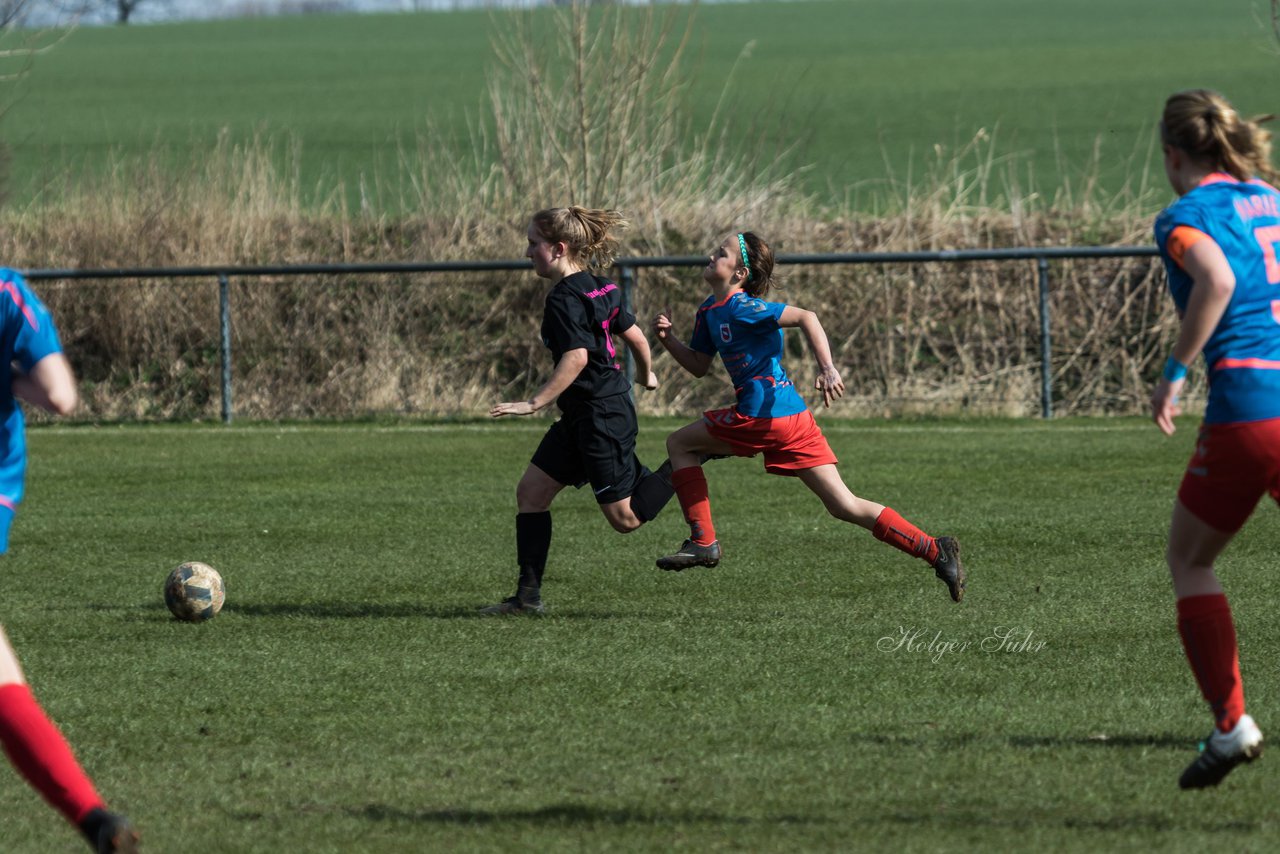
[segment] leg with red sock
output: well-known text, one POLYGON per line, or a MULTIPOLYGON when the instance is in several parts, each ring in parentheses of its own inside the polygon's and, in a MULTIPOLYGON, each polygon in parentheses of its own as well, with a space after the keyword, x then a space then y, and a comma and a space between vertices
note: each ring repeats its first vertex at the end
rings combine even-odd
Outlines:
POLYGON ((950 596, 954 602, 960 602, 965 592, 966 576, 960 557, 959 541, 952 537, 933 538, 906 520, 891 508, 886 507, 876 520, 871 532, 875 538, 927 563, 935 570, 935 575, 947 585, 950 596))
POLYGON ((692 466, 675 470, 670 477, 686 521, 690 528, 690 536, 677 552, 658 559, 657 565, 660 569, 677 571, 696 566, 715 567, 721 558, 721 551, 716 535, 712 518, 707 483, 701 466, 692 466))
POLYGON ((1260 756, 1263 745, 1263 734, 1245 709, 1236 632, 1231 608, 1213 565, 1240 529, 1256 504, 1258 494, 1241 494, 1240 485, 1248 487, 1251 481, 1240 475, 1227 484, 1209 481, 1202 476, 1187 474, 1175 502, 1166 553, 1176 599, 1177 630, 1192 673, 1215 721, 1212 733, 1201 742, 1199 755, 1184 769, 1178 785, 1185 790, 1216 786, 1236 767, 1260 756))
POLYGON ((1200 788, 1217 785, 1236 765, 1256 759, 1262 749, 1262 734, 1245 709, 1237 640, 1230 606, 1223 593, 1183 597, 1177 601, 1178 631, 1193 674, 1204 698, 1209 705, 1215 721, 1215 729, 1205 741, 1200 755, 1184 772, 1179 781, 1181 789, 1200 788))
POLYGON ((1211 708, 1217 729, 1222 732, 1232 730, 1244 712, 1244 699, 1239 667, 1238 646, 1231 609, 1224 593, 1186 597, 1177 601, 1178 630, 1190 666, 1203 696, 1211 708))
POLYGON ((20 683, 0 685, 0 741, 14 766, 36 791, 70 822, 80 828, 96 851, 123 852, 136 851, 137 835, 123 818, 110 812, 74 756, 68 743, 34 698, 27 685, 20 683))

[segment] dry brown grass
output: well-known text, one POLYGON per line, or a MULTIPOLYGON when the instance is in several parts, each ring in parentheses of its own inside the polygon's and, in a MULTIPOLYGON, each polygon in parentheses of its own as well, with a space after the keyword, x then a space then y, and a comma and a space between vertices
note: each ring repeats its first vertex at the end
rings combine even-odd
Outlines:
MULTIPOLYGON (((491 123, 481 123, 463 152, 428 134, 404 157, 417 178, 406 187, 362 187, 358 207, 339 186, 320 204, 303 204, 294 143, 285 139, 221 140, 176 170, 167 151, 141 162, 124 162, 96 184, 61 187, 27 209, 4 212, 0 254, 18 268, 135 267, 514 258, 522 253, 526 217, 536 208, 572 201, 624 209, 632 220, 625 255, 702 253, 730 230, 755 229, 786 253, 1145 243, 1156 200, 1151 192, 1100 201, 1088 186, 1069 197, 1042 198, 1019 171, 1021 161, 983 133, 960 152, 939 151, 926 178, 914 185, 880 181, 879 215, 821 207, 772 166, 777 152, 732 159, 715 121, 694 128, 678 109, 681 34, 656 9, 609 9, 598 29, 587 29, 578 8, 562 11, 552 40, 517 30, 495 45, 491 123), (617 38, 623 22, 644 38, 617 38)), ((552 367, 537 334, 546 284, 523 272, 240 279, 232 281, 234 390, 238 418, 481 415, 493 401, 528 395, 552 367)), ((837 414, 1034 414, 1040 409, 1036 270, 1033 262, 985 263, 783 268, 782 300, 819 311, 849 387, 837 414)), ((84 382, 89 418, 215 418, 219 410, 217 282, 205 281, 52 282, 38 288, 58 316, 65 344, 84 382)), ((1161 279, 1150 259, 1054 263, 1053 279, 1055 409, 1062 414, 1140 411, 1175 329, 1161 279)), ((705 294, 696 270, 645 270, 639 278, 633 305, 642 322, 669 306, 688 320, 705 294)), ((732 398, 723 379, 692 380, 659 356, 662 389, 639 399, 644 412, 690 414, 732 398)), ((790 365, 797 384, 811 385, 813 372, 796 335, 790 365)))

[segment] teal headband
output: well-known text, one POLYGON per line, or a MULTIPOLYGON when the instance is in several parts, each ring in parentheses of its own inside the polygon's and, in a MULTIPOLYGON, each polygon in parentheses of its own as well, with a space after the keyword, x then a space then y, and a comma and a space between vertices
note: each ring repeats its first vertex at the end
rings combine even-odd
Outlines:
POLYGON ((740 249, 743 263, 750 277, 751 270, 748 258, 748 252, 746 242, 743 234, 739 233, 737 235, 737 239, 740 249))

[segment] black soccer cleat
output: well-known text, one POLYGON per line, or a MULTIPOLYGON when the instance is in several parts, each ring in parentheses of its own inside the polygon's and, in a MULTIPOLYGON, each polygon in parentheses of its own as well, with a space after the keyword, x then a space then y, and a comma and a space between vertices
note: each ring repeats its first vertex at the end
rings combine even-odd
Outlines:
POLYGON ((542 615, 545 611, 545 607, 540 599, 533 600, 523 599, 518 596, 512 596, 498 603, 480 608, 478 613, 488 616, 511 615, 542 615))
POLYGON ((687 538, 676 553, 659 558, 656 563, 659 569, 674 571, 678 571, 697 566, 714 567, 719 563, 722 553, 718 540, 708 545, 700 545, 687 538))
POLYGON ((1179 788, 1184 789, 1195 789, 1216 786, 1238 765, 1252 761, 1260 756, 1263 748, 1263 736, 1251 717, 1245 714, 1228 734, 1216 730, 1203 742, 1201 753, 1184 771, 1179 780, 1179 788))
POLYGON ((966 575, 960 557, 960 545, 957 539, 950 537, 940 537, 935 539, 939 552, 932 565, 935 570, 935 575, 947 585, 951 599, 958 604, 964 596, 966 583, 966 575))
POLYGON ((89 812, 79 825, 96 854, 137 854, 140 850, 140 839, 139 834, 124 816, 99 808, 95 808, 89 812))

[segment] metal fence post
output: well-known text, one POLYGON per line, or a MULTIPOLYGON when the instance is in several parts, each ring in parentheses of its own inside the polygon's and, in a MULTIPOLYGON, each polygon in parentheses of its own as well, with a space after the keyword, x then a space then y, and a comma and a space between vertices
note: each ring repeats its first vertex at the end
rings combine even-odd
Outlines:
POLYGON ((225 273, 218 273, 219 287, 220 346, 221 364, 222 422, 228 426, 232 420, 231 357, 231 330, 229 288, 229 279, 225 273))
POLYGON ((1041 379, 1041 402, 1042 418, 1049 420, 1052 416, 1052 380, 1049 281, 1049 260, 1043 255, 1037 257, 1039 298, 1041 379))
MULTIPOLYGON (((622 292, 621 297, 623 310, 633 313, 632 304, 632 295, 635 283, 635 268, 630 266, 619 266, 619 282, 622 292)), ((628 381, 634 384, 635 374, 635 368, 633 356, 630 347, 625 347, 625 370, 628 381)))

